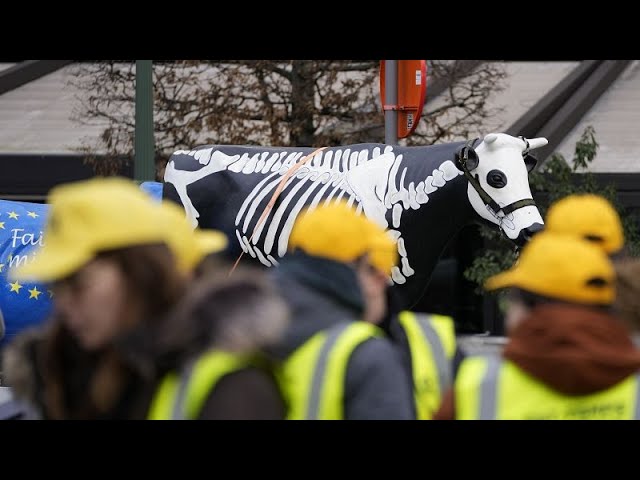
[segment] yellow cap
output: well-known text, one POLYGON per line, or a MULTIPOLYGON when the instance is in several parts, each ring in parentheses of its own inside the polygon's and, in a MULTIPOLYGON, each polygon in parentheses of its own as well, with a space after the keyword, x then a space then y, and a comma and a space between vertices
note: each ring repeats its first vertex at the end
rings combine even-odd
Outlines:
POLYGON ((622 248, 624 243, 624 233, 619 215, 608 200, 598 195, 590 194, 573 194, 559 200, 550 206, 545 223, 545 230, 579 236, 597 243, 609 254, 616 252, 622 248))
POLYGON ((176 255, 179 267, 185 271, 192 271, 203 258, 210 254, 224 250, 228 243, 226 235, 219 231, 211 230, 193 229, 186 217, 184 209, 173 202, 163 201, 160 205, 160 211, 168 245, 176 255))
POLYGON ((485 282, 485 289, 492 290, 508 287, 516 287, 539 295, 576 303, 605 305, 613 303, 615 294, 613 266, 604 251, 591 243, 576 237, 545 231, 538 234, 524 247, 516 265, 509 270, 491 277, 485 282))
POLYGON ((310 255, 326 258, 345 263, 351 262, 364 255, 369 253, 369 263, 386 274, 390 275, 392 267, 397 263, 397 250, 394 240, 380 227, 369 219, 363 214, 359 214, 345 202, 339 202, 325 206, 319 207, 312 211, 305 210, 298 218, 293 228, 289 241, 289 250, 299 248, 310 255))
POLYGON ((48 198, 50 209, 43 237, 44 244, 27 263, 10 272, 10 276, 15 279, 49 282, 63 278, 73 273, 95 257, 101 251, 153 243, 166 243, 174 252, 180 265, 189 266, 191 259, 182 257, 186 248, 179 245, 178 239, 185 238, 178 226, 172 208, 155 202, 132 181, 122 178, 99 178, 62 185, 54 188, 48 198))

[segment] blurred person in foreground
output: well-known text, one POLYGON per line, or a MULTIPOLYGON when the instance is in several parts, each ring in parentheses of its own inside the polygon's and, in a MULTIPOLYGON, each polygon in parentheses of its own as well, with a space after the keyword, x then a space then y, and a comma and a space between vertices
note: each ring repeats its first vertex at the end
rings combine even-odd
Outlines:
POLYGON ((415 419, 411 384, 403 368, 398 351, 378 326, 386 314, 386 290, 391 269, 398 258, 395 243, 381 228, 344 202, 340 202, 301 213, 294 225, 289 241, 289 251, 272 274, 273 281, 290 306, 292 319, 283 339, 272 352, 282 363, 279 377, 288 406, 288 419, 415 419))
POLYGON ((211 236, 223 234, 210 230, 196 230, 194 236, 183 209, 172 204, 164 212, 169 224, 170 240, 192 279, 189 289, 161 328, 157 330, 155 349, 160 370, 166 372, 154 394, 147 417, 154 420, 175 419, 277 420, 284 419, 286 406, 273 374, 273 360, 265 352, 265 348, 277 341, 288 323, 288 308, 277 294, 264 271, 250 266, 240 266, 230 279, 228 273, 230 264, 223 250, 212 243, 211 236))
POLYGON ((43 419, 145 419, 159 380, 169 373, 183 367, 184 351, 192 351, 193 346, 164 340, 177 319, 173 311, 189 289, 195 267, 206 254, 224 248, 227 239, 215 232, 192 231, 184 227, 174 205, 154 202, 130 180, 109 177, 55 187, 49 196, 50 212, 44 236, 45 244, 30 262, 10 274, 19 281, 35 280, 48 284, 53 295, 54 315, 42 328, 23 334, 10 345, 5 353, 6 378, 17 399, 28 402, 43 419))
POLYGON ((577 236, 588 240, 601 247, 612 259, 616 275, 616 297, 614 308, 616 315, 625 323, 632 333, 635 345, 640 346, 640 260, 629 256, 626 249, 623 227, 620 217, 610 202, 604 197, 593 194, 573 194, 559 200, 551 206, 547 215, 546 224, 546 230, 577 236))
POLYGON ((634 347, 628 329, 610 312, 615 296, 615 274, 612 264, 602 249, 587 240, 546 231, 536 235, 524 249, 516 266, 487 280, 486 290, 509 289, 506 322, 508 341, 501 355, 467 357, 460 366, 453 389, 448 392, 435 418, 440 419, 634 419, 640 415, 638 405, 640 354, 634 347))

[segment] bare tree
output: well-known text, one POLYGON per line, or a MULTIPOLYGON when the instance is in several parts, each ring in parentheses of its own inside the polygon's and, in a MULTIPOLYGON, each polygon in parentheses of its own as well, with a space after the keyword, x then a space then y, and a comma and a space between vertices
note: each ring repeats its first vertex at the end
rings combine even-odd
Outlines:
MULTIPOLYGON (((348 61, 312 60, 273 61, 259 60, 233 61, 187 61, 154 63, 153 75, 154 95, 154 126, 159 179, 167 158, 175 150, 203 144, 264 144, 284 146, 317 146, 384 141, 384 121, 379 98, 379 60, 348 61)), ((135 64, 110 61, 78 65, 71 82, 83 92, 73 116, 78 123, 101 121, 107 125, 97 144, 86 143, 85 152, 103 151, 107 153, 94 163, 97 173, 108 174, 116 168, 117 162, 132 157, 134 141, 135 64)), ((431 61, 429 65, 430 80, 444 81, 448 86, 430 111, 428 103, 417 131, 405 144, 428 144, 463 136, 493 113, 486 106, 487 97, 499 88, 505 71, 499 63, 484 63, 470 72, 459 68, 459 61, 431 61)))

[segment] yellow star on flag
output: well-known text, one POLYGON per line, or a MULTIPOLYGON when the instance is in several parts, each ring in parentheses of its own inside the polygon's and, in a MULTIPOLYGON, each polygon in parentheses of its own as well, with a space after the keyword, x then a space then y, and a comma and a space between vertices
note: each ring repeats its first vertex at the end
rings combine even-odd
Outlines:
POLYGON ((9 218, 12 218, 17 220, 19 216, 16 212, 12 211, 13 212, 8 212, 9 218))
POLYGON ((16 281, 15 283, 9 283, 11 290, 9 291, 19 293, 20 289, 24 287, 18 283, 20 282, 16 281))
POLYGON ((0 263, 0 274, 3 270, 5 265, 4 263, 0 263))
POLYGON ((35 217, 36 219, 39 215, 34 212, 30 212, 30 210, 27 214, 27 216, 28 216, 35 219, 35 217))
POLYGON ((0 222, 0 227, 1 229, 5 229, 5 225, 4 227, 5 222, 0 222))
POLYGON ((29 299, 34 298, 37 300, 39 295, 42 293, 41 291, 37 290, 37 287, 33 287, 35 288, 28 290, 30 294, 30 295, 29 299))

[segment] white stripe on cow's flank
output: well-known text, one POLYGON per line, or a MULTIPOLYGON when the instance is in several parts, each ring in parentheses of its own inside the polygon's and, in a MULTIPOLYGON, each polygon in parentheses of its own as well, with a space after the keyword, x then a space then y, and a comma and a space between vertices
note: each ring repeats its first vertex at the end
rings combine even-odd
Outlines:
MULTIPOLYGON (((313 200, 309 205, 307 212, 311 212, 315 210, 325 192, 326 192, 331 185, 331 172, 326 172, 322 175, 329 175, 329 179, 327 179, 326 183, 320 190, 316 195, 313 200)), ((317 180, 322 182, 322 176, 317 180)))
MULTIPOLYGON (((285 213, 286 209, 291 201, 292 201, 296 193, 304 186, 308 179, 304 178, 297 183, 288 193, 276 211, 272 219, 264 241, 264 250, 266 254, 270 254, 275 241, 275 236, 281 220, 285 213)), ((282 256, 285 254, 283 253, 278 256, 282 256)), ((285 252, 286 254, 286 247, 285 252)))
POLYGON ((281 258, 285 255, 287 248, 289 237, 295 221, 298 215, 304 206, 305 203, 308 198, 321 183, 319 182, 314 182, 300 198, 289 214, 284 224, 278 240, 278 254, 281 258))
POLYGON ((341 184, 341 182, 339 182, 334 188, 329 195, 325 200, 323 205, 325 206, 329 205, 336 191, 340 188, 341 184))
POLYGON ((243 203, 236 217, 235 221, 235 225, 238 225, 243 214, 249 203, 258 192, 260 192, 261 187, 271 178, 277 175, 277 172, 273 172, 266 177, 259 183, 253 189, 246 198, 243 203))
POLYGON ((348 171, 349 169, 349 160, 351 152, 352 151, 348 148, 344 150, 341 160, 340 167, 340 171, 344 173, 348 171))
POLYGON ((254 258, 256 258, 256 255, 246 236, 243 236, 242 239, 243 242, 248 249, 248 253, 254 258))
POLYGON ((335 151, 334 156, 333 163, 331 167, 332 170, 336 172, 340 172, 340 161, 342 154, 342 150, 340 149, 335 151))
MULTIPOLYGON (((277 178, 266 186, 265 189, 260 192, 253 201, 245 218, 243 228, 243 232, 247 232, 249 224, 253 218, 257 208, 263 199, 280 183, 281 179, 277 178)), ((289 185, 294 178, 290 177, 284 187, 285 188, 289 185)), ((263 229, 259 227, 260 231, 263 229)), ((261 225, 264 225, 264 221, 261 225)))
POLYGON ((238 240, 241 246, 242 250, 246 253, 248 253, 248 249, 244 243, 242 239, 238 230, 236 228, 235 232, 238 240))
POLYGON ((267 259, 272 262, 273 265, 278 266, 279 264, 279 263, 275 258, 270 255, 267 255, 267 259))
POLYGON ((268 267, 272 266, 271 264, 265 257, 257 246, 254 249, 257 256, 260 262, 264 265, 268 267))
POLYGON ((355 195, 350 195, 348 200, 347 201, 347 205, 348 207, 352 207, 353 203, 355 199, 355 195))
MULTIPOLYGON (((267 225, 271 225, 275 217, 270 217, 271 213, 274 213, 273 210, 267 216, 264 220, 255 230, 253 234, 253 238, 252 243, 255 245, 260 238, 263 231, 267 225), (269 220, 267 219, 272 218, 269 220)), ((291 184, 295 180, 295 176, 291 176, 287 181, 280 195, 280 199, 284 195, 286 190, 291 184)), ((266 254, 270 253, 270 250, 264 249, 266 254)))

